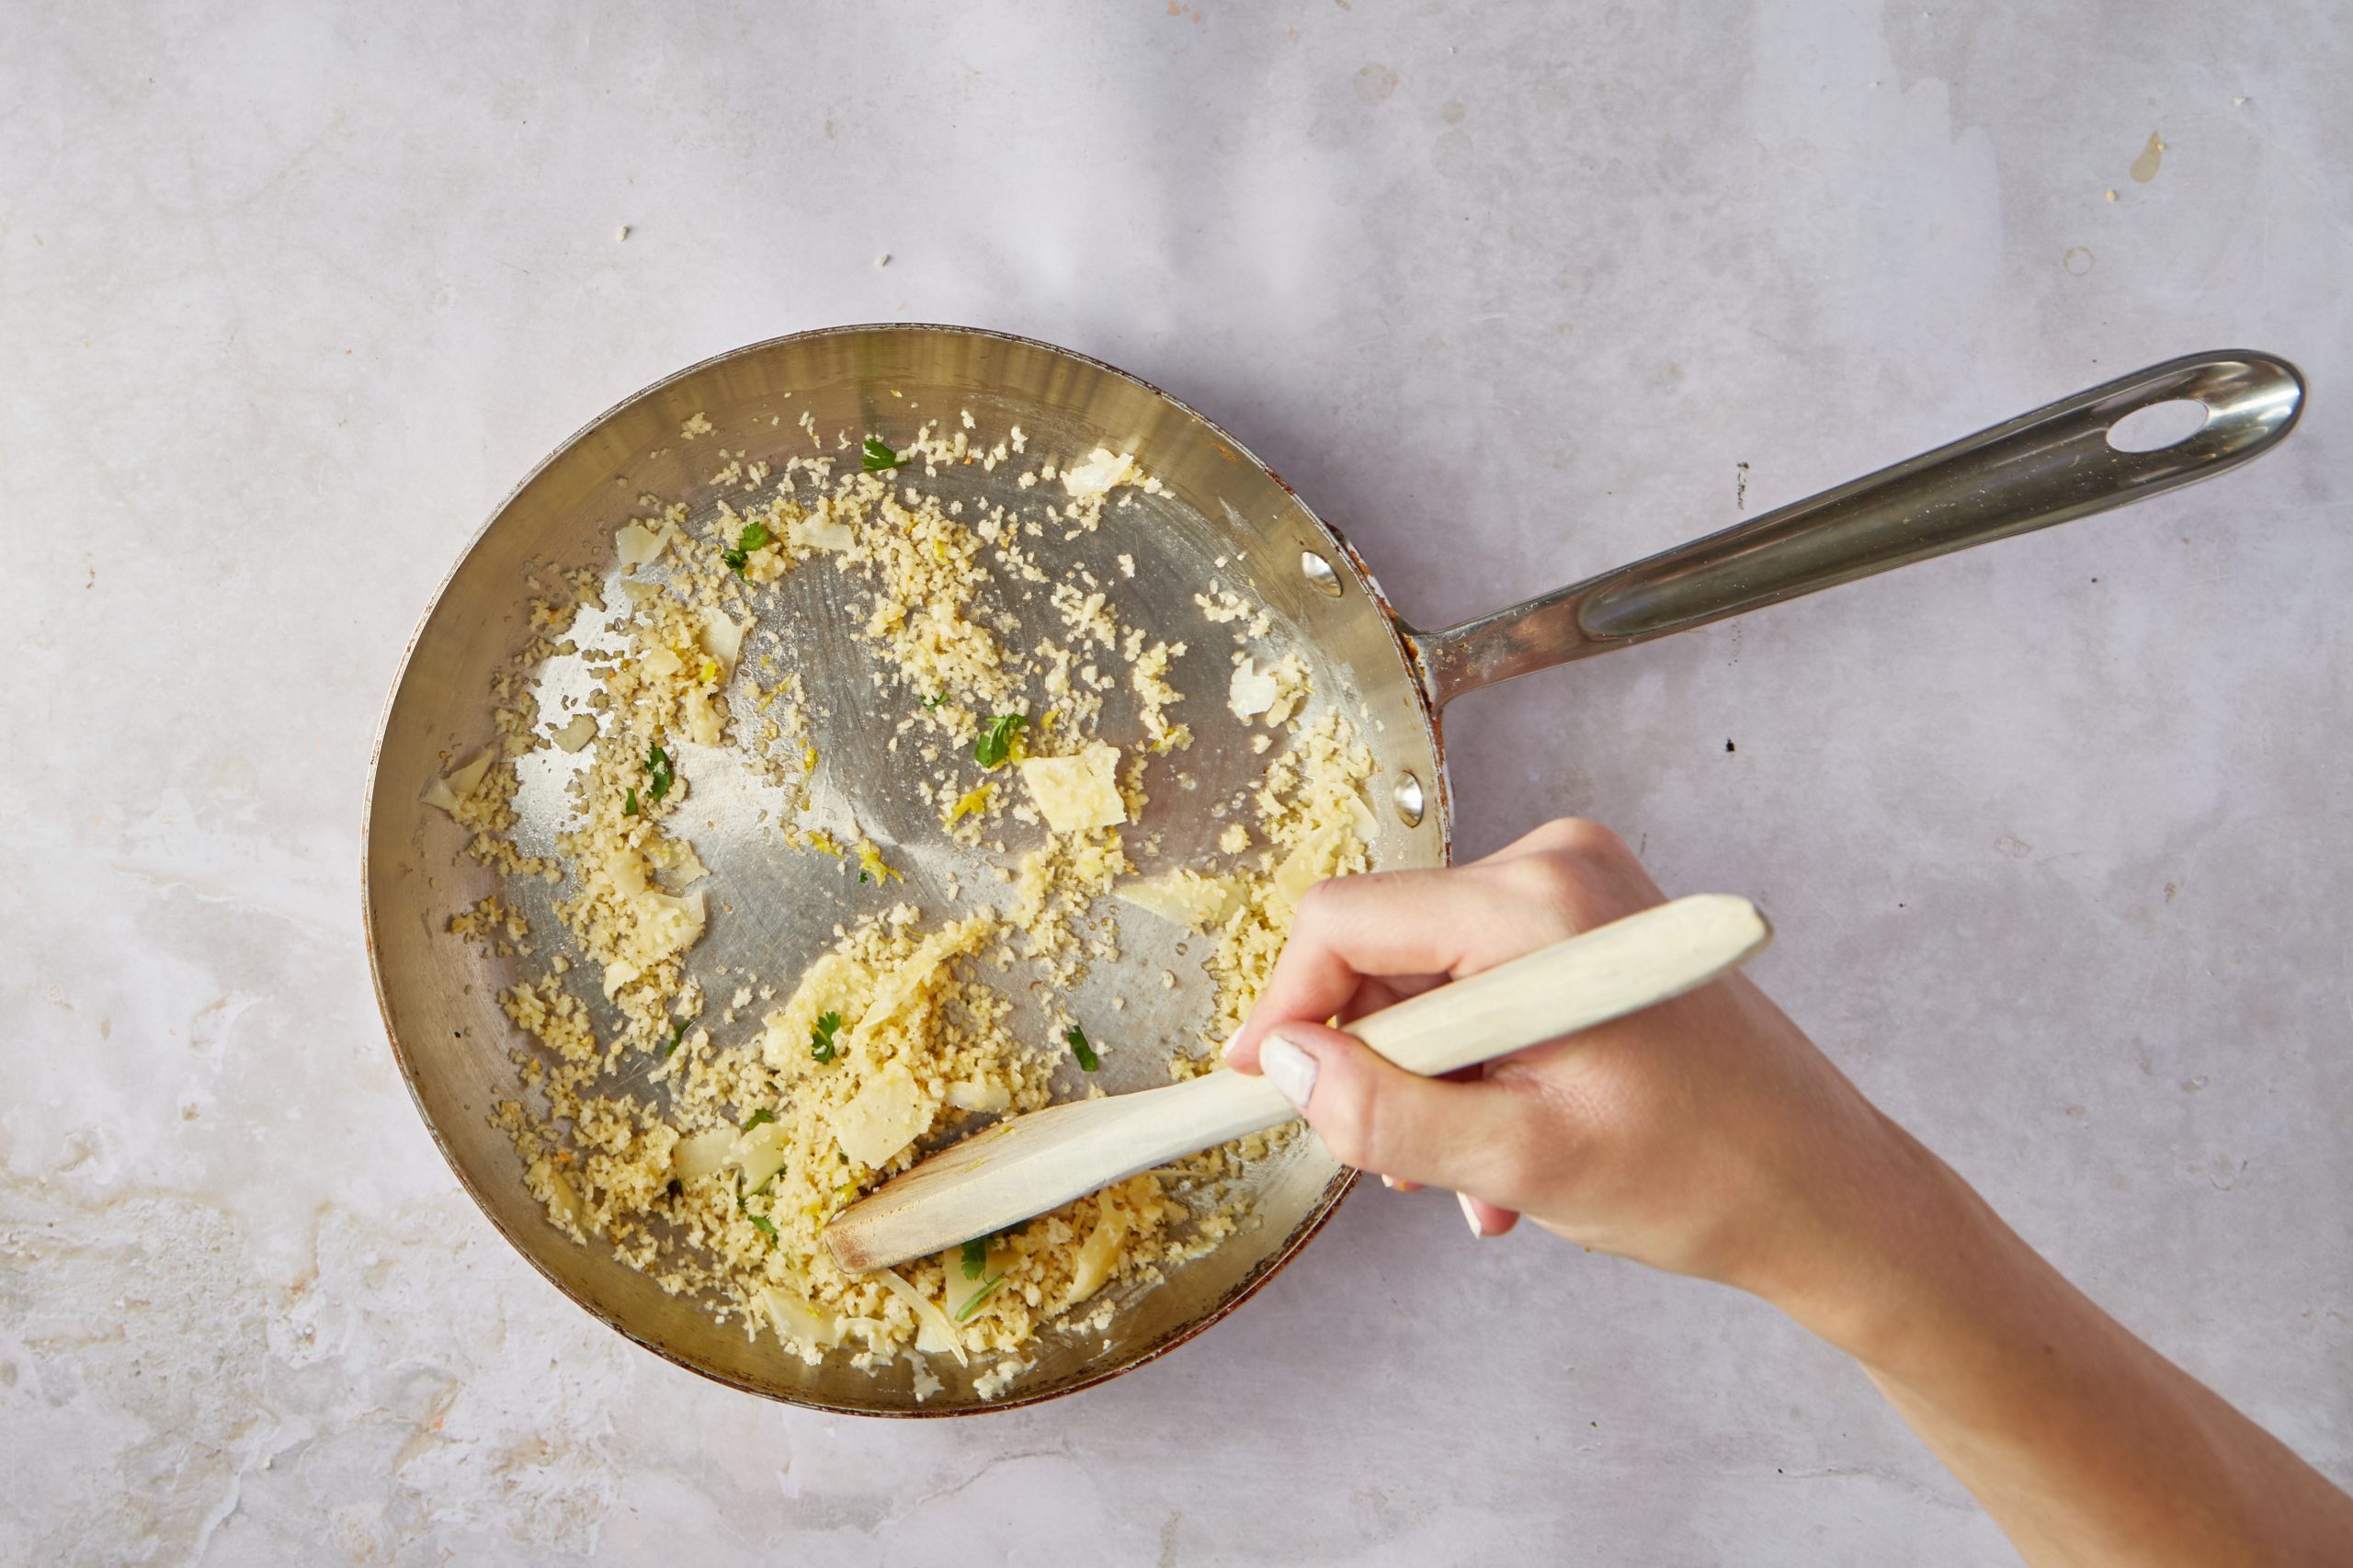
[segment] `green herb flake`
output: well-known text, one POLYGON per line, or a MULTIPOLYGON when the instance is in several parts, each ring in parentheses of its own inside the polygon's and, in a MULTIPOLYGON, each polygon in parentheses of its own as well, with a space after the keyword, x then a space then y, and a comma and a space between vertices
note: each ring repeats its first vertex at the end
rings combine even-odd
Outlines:
POLYGON ((964 1278, 969 1280, 979 1279, 984 1271, 986 1260, 986 1237, 970 1239, 961 1245, 961 1266, 964 1278))
POLYGON ((1027 716, 1017 713, 995 716, 991 719, 975 744, 973 754, 976 761, 985 768, 995 768, 1006 761, 1013 749, 1017 733, 1027 724, 1027 716))
POLYGON ((870 472, 886 472, 901 466, 904 460, 879 439, 870 435, 864 439, 861 459, 864 471, 870 472))
POLYGON ((772 542, 774 536, 763 522, 755 521, 745 526, 734 546, 722 550, 722 560, 740 578, 744 576, 749 553, 772 542))
POLYGON ((650 782, 648 793, 651 800, 658 802, 665 796, 675 781, 673 759, 656 744, 650 748, 647 767, 650 782))
POLYGON ((973 1294, 956 1312, 954 1321, 961 1323, 972 1316, 1005 1283, 1006 1276, 1000 1274, 973 1294))
POLYGON ((1092 1073, 1099 1069, 1100 1063, 1099 1056, 1087 1040, 1082 1028, 1076 1026, 1065 1029, 1063 1037, 1079 1066, 1085 1072, 1092 1073))
POLYGON ((667 1042, 657 1050, 657 1061, 666 1061, 677 1049, 687 1029, 688 1021, 681 1020, 676 1024, 667 1042))
POLYGON ((947 695, 943 693, 926 697, 922 699, 922 705, 927 710, 937 710, 948 700, 947 695))
POLYGON ((764 1108, 755 1111, 742 1125, 742 1131, 748 1132, 766 1123, 773 1122, 776 1119, 774 1113, 768 1109, 764 1108))
POLYGON ((752 1224, 773 1244, 779 1242, 779 1238, 777 1229, 769 1219, 759 1215, 747 1215, 752 1224))
POLYGON ((829 1011, 818 1017, 812 1036, 812 1055, 819 1063, 830 1063, 835 1059, 836 1051, 834 1037, 844 1022, 839 1012, 829 1011))
POLYGON ((635 817, 641 814, 636 790, 633 786, 625 788, 625 797, 622 814, 626 817, 635 817))

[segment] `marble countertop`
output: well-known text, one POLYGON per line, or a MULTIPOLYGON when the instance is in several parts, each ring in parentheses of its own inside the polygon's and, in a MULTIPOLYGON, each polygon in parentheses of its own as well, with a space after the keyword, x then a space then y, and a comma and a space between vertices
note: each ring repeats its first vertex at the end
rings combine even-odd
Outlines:
POLYGON ((2353 1480, 2353 914, 2348 914, 2353 548, 2342 99, 2353 50, 2325 7, 1730 6, 1272 4, 653 7, 588 3, 530 8, 119 6, 0 18, 0 528, 16 597, 0 781, 0 1562, 1125 1562, 1974 1563, 2009 1560, 2003 1540, 1848 1365, 1755 1301, 1526 1235, 1474 1244, 1446 1196, 1360 1192, 1311 1252, 1236 1317, 1175 1356, 1075 1399, 977 1421, 906 1425, 816 1417, 708 1385, 608 1334, 512 1256, 437 1158, 389 1060, 358 937, 357 838, 371 737, 405 637, 449 562, 516 479, 597 412, 675 368, 756 337, 847 320, 969 321, 1047 338, 1128 367, 1226 422, 1362 547, 1410 617, 1440 623, 1684 540, 2160 358, 2231 346, 2286 354, 2313 379, 2313 411, 2282 451, 2211 485, 1465 699, 1449 723, 1466 851, 1569 812, 1618 826, 1673 888, 1750 892, 1780 928, 1760 977, 1847 1069, 2103 1303, 2342 1481, 2353 1480))

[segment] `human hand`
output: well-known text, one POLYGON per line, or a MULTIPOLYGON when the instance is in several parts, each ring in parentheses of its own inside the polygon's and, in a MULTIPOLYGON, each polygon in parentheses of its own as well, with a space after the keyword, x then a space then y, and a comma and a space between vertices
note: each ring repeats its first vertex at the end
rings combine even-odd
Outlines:
POLYGON ((1283 955, 1228 1056, 1238 1071, 1267 1070, 1340 1160, 1409 1187, 1427 1183, 1457 1189, 1475 1233, 1499 1235, 1522 1213, 1565 1238, 1663 1267, 1743 1286, 1777 1300, 1801 1292, 1855 1252, 1854 1236, 1878 1221, 1889 1186, 1918 1176, 1917 1146, 1890 1123, 1750 982, 1734 976, 1631 1017, 1506 1057, 1456 1082, 1429 1081, 1404 1072, 1321 1020, 1351 1018, 1665 901, 1623 842, 1597 824, 1571 819, 1552 823, 1486 859, 1451 870, 1384 873, 1326 881, 1308 891, 1283 955))
POLYGON ((1624 844, 1596 824, 1563 819, 1469 867, 1342 878, 1308 890, 1286 949, 1228 1056, 1240 1072, 1265 1071, 1341 1161, 1398 1181, 1456 1188, 1476 1233, 1496 1235, 1523 1213, 1559 1235, 1653 1265, 1749 1289, 1851 1354, 2036 1565, 2353 1562, 2353 1498, 2092 1304, 2005 1225, 1960 1177, 1872 1106, 1745 976, 1733 975, 1648 1010, 1503 1058, 1455 1082, 1417 1078, 1321 1020, 1351 1018, 1665 901, 1624 844))

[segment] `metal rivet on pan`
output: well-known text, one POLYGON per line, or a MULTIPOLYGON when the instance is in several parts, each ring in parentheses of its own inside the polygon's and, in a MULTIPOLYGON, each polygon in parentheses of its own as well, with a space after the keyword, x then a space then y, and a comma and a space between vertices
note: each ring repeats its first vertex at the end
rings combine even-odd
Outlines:
POLYGON ((1334 567, 1324 557, 1313 551, 1302 551, 1301 569, 1309 583, 1327 597, 1337 598, 1342 595, 1343 585, 1334 567))
POLYGON ((1423 786, 1415 775, 1409 771, 1400 774, 1392 790, 1392 799, 1399 817, 1409 827, 1417 826, 1423 819, 1426 804, 1423 786))

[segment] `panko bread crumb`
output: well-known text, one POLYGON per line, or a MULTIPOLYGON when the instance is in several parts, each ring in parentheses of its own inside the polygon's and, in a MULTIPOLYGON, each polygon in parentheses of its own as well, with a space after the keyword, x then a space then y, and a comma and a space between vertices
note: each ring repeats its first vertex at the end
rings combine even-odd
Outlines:
POLYGON ((1227 702, 1267 759, 1197 865, 1162 856, 1144 778, 1193 746, 1174 671, 1188 645, 1134 624, 1115 588, 1136 570, 1123 552, 1110 588, 1055 551, 1111 522, 1122 491, 1159 492, 1130 454, 1100 447, 1057 469, 1029 452, 1022 434, 983 444, 969 413, 952 428, 926 423, 881 472, 837 472, 824 435, 805 413, 799 425, 816 451, 754 460, 698 414, 679 434, 717 449, 704 511, 648 496, 614 539, 615 581, 581 574, 533 607, 532 636, 495 690, 498 745, 450 766, 426 796, 471 835, 466 851, 511 881, 558 884, 551 934, 495 896, 450 914, 449 930, 515 963, 560 948, 501 993, 524 1093, 494 1109, 551 1223, 812 1364, 832 1357, 866 1369, 910 1359, 919 1398, 942 1387, 929 1358, 963 1363, 984 1399, 1005 1392, 1033 1364, 1041 1331, 1100 1332, 1124 1296, 1219 1243, 1240 1223, 1229 1183, 1286 1136, 1267 1133, 1154 1171, 942 1256, 859 1277, 837 1269, 821 1239, 832 1216, 946 1142, 1052 1100, 1073 988, 1120 953, 1121 922, 1164 922, 1195 937, 1212 996, 1191 1045, 1169 1053, 1171 1078, 1207 1072, 1265 982, 1307 884, 1369 868, 1374 822, 1362 796, 1373 762, 1343 714, 1315 703, 1304 661, 1258 645, 1271 619, 1223 583, 1192 602, 1238 644, 1227 702), (844 626, 873 659, 870 720, 935 817, 939 841, 995 867, 995 887, 947 883, 932 903, 902 889, 915 846, 885 845, 831 810, 804 682, 758 620, 761 604, 801 571, 830 572, 847 597, 844 626), (813 867, 796 890, 862 883, 898 902, 840 915, 832 942, 795 976, 713 975, 711 1006, 689 956, 732 905, 696 849, 695 773, 724 759, 766 787, 763 827, 813 867), (569 817, 544 857, 516 846, 517 759, 541 747, 571 758, 569 817), (931 482, 1027 460, 1020 509, 971 504, 931 482), (579 652, 594 691, 542 717, 528 676, 542 660, 579 652), (1013 994, 1040 999, 1041 1039, 1017 1032, 1013 994), (1037 609, 1025 619, 1001 608, 1007 584, 1037 609), (1109 699, 1131 716, 1103 733, 1109 699), (571 627, 608 628, 577 648, 571 627))

